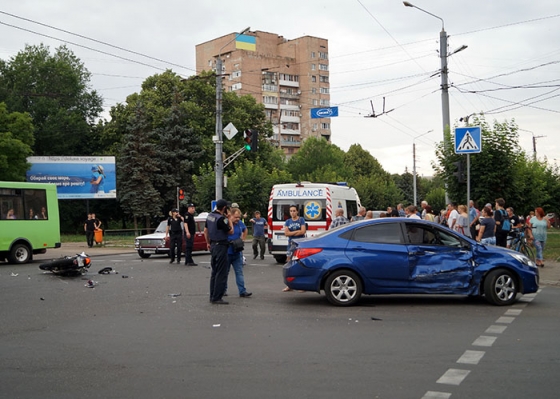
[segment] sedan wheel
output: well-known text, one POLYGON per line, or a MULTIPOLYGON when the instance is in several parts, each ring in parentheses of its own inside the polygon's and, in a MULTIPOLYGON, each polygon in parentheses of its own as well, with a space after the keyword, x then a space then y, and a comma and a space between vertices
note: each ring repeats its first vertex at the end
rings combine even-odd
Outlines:
POLYGON ((351 306, 358 302, 361 296, 363 290, 360 278, 353 272, 345 270, 341 270, 335 272, 328 277, 325 283, 325 292, 328 300, 331 303, 338 306, 351 306))
POLYGON ((146 253, 142 250, 139 250, 138 253, 141 258, 149 258, 151 255, 152 254, 146 253))
POLYGON ((487 276, 484 282, 484 290, 485 298, 491 303, 495 305, 509 305, 515 302, 518 291, 517 286, 516 279, 513 273, 507 270, 501 269, 503 270, 495 270, 490 272, 487 276))

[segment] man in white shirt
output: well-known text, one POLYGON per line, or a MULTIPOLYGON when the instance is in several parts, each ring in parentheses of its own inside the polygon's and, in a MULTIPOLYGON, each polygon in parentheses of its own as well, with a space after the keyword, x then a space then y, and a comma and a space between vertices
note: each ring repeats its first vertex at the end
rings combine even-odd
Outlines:
POLYGON ((453 202, 448 205, 450 205, 452 209, 449 215, 448 222, 448 227, 452 229, 453 229, 454 226, 457 220, 458 214, 457 207, 457 203, 453 202))

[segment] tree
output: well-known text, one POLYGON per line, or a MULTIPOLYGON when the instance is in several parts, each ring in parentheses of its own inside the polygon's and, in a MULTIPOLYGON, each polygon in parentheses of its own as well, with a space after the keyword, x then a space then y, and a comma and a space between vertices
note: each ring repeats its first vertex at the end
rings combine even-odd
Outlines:
POLYGON ((153 215, 160 215, 163 202, 150 177, 159 170, 156 158, 158 151, 153 139, 154 132, 146 127, 146 115, 141 103, 139 103, 129 121, 127 133, 123 138, 123 146, 118 160, 119 166, 118 171, 119 191, 119 199, 124 211, 133 217, 135 230, 138 230, 137 216, 146 217, 146 226, 149 226, 149 218, 153 215))
POLYGON ((293 179, 297 181, 328 182, 342 181, 347 179, 350 175, 349 171, 344 164, 344 153, 340 148, 333 144, 328 143, 325 139, 321 138, 310 137, 306 139, 298 152, 289 159, 287 166, 287 171, 291 174, 293 179))
POLYGON ((231 199, 232 202, 237 202, 244 211, 248 211, 251 216, 254 211, 259 210, 264 215, 266 215, 271 190, 273 185, 290 182, 291 177, 287 172, 277 168, 271 170, 267 170, 261 161, 253 162, 249 160, 244 160, 239 162, 235 170, 228 179, 228 186, 226 190, 226 198, 231 199))
POLYGON ((194 192, 194 185, 192 179, 194 169, 195 161, 202 157, 202 148, 200 144, 200 137, 194 134, 193 130, 185 127, 186 114, 177 104, 171 107, 170 113, 162 120, 162 126, 154 130, 154 136, 157 141, 156 146, 156 156, 154 160, 158 165, 158 169, 155 175, 154 187, 156 188, 164 200, 164 203, 170 207, 174 205, 176 200, 176 187, 182 187, 187 190, 188 196, 192 196, 194 192))
POLYGON ((0 102, 0 180, 13 181, 25 181, 26 173, 30 166, 26 158, 32 155, 31 147, 34 141, 33 132, 33 127, 30 116, 28 114, 16 112, 9 113, 5 104, 0 102))
MULTIPOLYGON (((519 172, 520 164, 524 162, 525 156, 518 143, 518 128, 513 120, 500 123, 495 120, 492 127, 482 118, 475 118, 473 125, 480 125, 482 137, 482 153, 470 155, 471 198, 481 203, 494 202, 496 198, 502 197, 506 200, 506 204, 515 206, 520 205, 515 198, 519 198, 519 172)), ((466 183, 459 183, 454 175, 455 167, 454 163, 459 161, 466 156, 454 153, 453 136, 448 130, 445 135, 446 146, 441 142, 437 147, 435 152, 440 165, 433 165, 438 174, 446 183, 448 193, 451 200, 466 204, 466 183)))
POLYGON ((33 120, 35 141, 32 148, 35 155, 90 155, 87 138, 92 134, 91 128, 102 109, 102 98, 93 90, 89 90, 90 74, 79 59, 65 46, 59 46, 51 56, 49 47, 42 45, 28 46, 8 61, 0 60, 0 101, 5 102, 10 112, 28 112, 33 120))

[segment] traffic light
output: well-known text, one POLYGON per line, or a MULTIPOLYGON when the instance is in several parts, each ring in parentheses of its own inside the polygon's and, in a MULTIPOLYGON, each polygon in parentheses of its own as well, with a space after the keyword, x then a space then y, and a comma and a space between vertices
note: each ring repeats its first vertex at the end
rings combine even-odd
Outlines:
POLYGON ((184 190, 179 188, 178 191, 178 198, 181 202, 182 199, 183 201, 185 197, 185 193, 184 190))
POLYGON ((258 146, 258 131, 256 130, 250 129, 246 129, 244 132, 245 150, 253 152, 257 152, 258 146))
POLYGON ((458 183, 465 183, 466 181, 465 171, 464 166, 462 161, 458 161, 453 163, 455 172, 453 174, 457 179, 458 183))

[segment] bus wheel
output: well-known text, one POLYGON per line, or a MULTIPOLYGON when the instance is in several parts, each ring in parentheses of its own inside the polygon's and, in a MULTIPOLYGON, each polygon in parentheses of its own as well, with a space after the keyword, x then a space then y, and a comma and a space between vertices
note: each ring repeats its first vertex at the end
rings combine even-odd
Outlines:
POLYGON ((8 257, 8 260, 10 263, 21 264, 29 262, 32 258, 32 254, 30 249, 26 244, 16 243, 12 248, 8 257))

